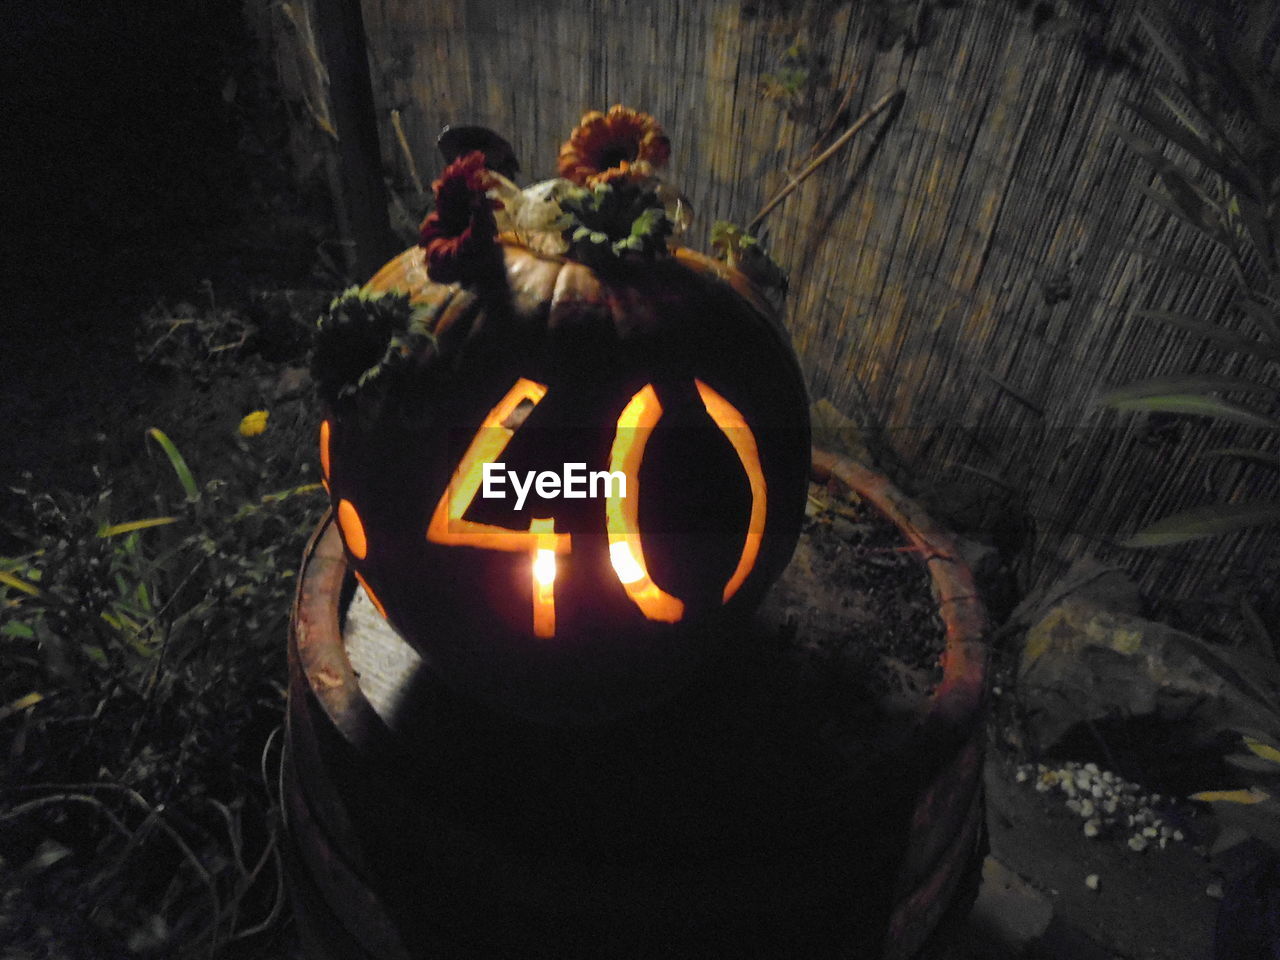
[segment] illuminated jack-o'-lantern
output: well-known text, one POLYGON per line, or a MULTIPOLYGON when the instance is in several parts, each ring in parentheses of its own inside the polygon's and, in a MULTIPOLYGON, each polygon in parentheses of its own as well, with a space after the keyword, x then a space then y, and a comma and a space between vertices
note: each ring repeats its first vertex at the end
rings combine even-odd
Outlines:
MULTIPOLYGON (((663 698, 713 652, 743 636, 738 626, 790 559, 803 514, 810 456, 806 393, 793 352, 772 308, 747 279, 724 264, 680 248, 591 267, 567 255, 534 252, 524 236, 479 230, 474 248, 437 271, 431 250, 410 249, 330 309, 325 340, 317 343, 317 368, 329 405, 320 436, 321 467, 351 564, 372 600, 403 636, 452 685, 505 711, 552 722, 601 719, 663 698), (437 283, 428 270, 460 283, 437 283)), ((485 190, 474 190, 470 226, 490 207, 485 190)), ((487 187, 476 153, 464 175, 487 187)))

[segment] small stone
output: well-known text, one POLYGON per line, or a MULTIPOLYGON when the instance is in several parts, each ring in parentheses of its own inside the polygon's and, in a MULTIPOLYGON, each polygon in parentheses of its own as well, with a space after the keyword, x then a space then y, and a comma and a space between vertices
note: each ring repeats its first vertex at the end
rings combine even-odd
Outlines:
POLYGON ((1101 828, 1100 821, 1095 818, 1086 821, 1083 828, 1083 832, 1086 837, 1091 839, 1095 838, 1099 835, 1101 828))
POLYGON ((1100 879, 1099 875, 1095 873, 1087 876, 1084 881, 1086 887, 1094 891, 1098 891, 1100 887, 1100 879))
MULTIPOLYGON (((1099 768, 1095 762, 1089 762, 1084 765, 1084 770, 1092 774, 1098 775, 1100 772, 1099 768)), ((1092 875, 1095 879, 1096 879, 1096 875, 1092 875)))
POLYGON ((1183 841, 1185 837, 1182 831, 1176 828, 1173 832, 1172 837, 1175 841, 1179 842, 1183 841))
POLYGON ((1093 816, 1095 812, 1095 805, 1092 800, 1086 798, 1079 801, 1079 807, 1078 811, 1082 817, 1088 818, 1093 816))
POLYGON ((1103 784, 1096 782, 1091 786, 1090 791, 1091 795, 1096 799, 1102 799, 1105 794, 1105 788, 1103 784))
POLYGON ((1140 835, 1134 835, 1129 838, 1128 843, 1129 848, 1135 852, 1142 852, 1148 847, 1148 840, 1144 837, 1140 835))
POLYGON ((1206 895, 1211 898, 1217 900, 1223 899, 1224 895, 1224 891, 1222 883, 1218 880, 1214 880, 1209 883, 1205 890, 1206 895))
POLYGON ((1071 798, 1066 801, 1066 807, 1073 812, 1077 814, 1082 814, 1082 801, 1075 798, 1071 798))
POLYGON ((1147 826, 1142 831, 1142 837, 1149 839, 1155 839, 1158 835, 1158 830, 1153 826, 1147 826))
POLYGON ((1117 808, 1117 801, 1110 798, 1102 802, 1102 808, 1105 813, 1109 815, 1115 815, 1117 808))
POLYGON ((1029 776, 1026 770, 1021 768, 1016 771, 1015 780, 1018 783, 1023 783, 1028 780, 1029 776))

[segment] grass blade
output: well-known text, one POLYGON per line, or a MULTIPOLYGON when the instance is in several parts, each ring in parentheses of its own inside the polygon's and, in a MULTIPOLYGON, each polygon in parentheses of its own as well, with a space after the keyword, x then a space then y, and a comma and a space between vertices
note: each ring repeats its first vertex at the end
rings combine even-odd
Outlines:
POLYGON ((1186 393, 1144 396, 1108 401, 1107 405, 1121 411, 1132 412, 1158 412, 1210 417, 1271 430, 1280 430, 1280 421, 1251 409, 1216 397, 1186 393))
POLYGON ((1259 383, 1254 379, 1211 374, 1158 377, 1135 381, 1109 391, 1099 398, 1099 402, 1105 405, 1113 405, 1122 401, 1171 394, 1197 394, 1217 392, 1250 392, 1274 395, 1280 394, 1280 390, 1259 383))
POLYGON ((193 475, 184 458, 167 435, 158 428, 150 428, 147 433, 161 448, 168 458, 184 490, 188 501, 195 502, 200 499, 200 493, 193 475))
POLYGON ((1215 504, 1189 509, 1165 518, 1147 526, 1120 545, 1129 548, 1148 548, 1170 546, 1227 534, 1262 525, 1280 522, 1280 503, 1247 502, 1230 504, 1215 504))
POLYGON ((99 538, 107 538, 140 530, 170 524, 178 521, 178 517, 168 516, 166 517, 156 517, 126 522, 102 527, 98 532, 99 538))
POLYGON ((37 587, 12 573, 4 571, 0 571, 0 583, 33 597, 41 597, 42 593, 37 587))

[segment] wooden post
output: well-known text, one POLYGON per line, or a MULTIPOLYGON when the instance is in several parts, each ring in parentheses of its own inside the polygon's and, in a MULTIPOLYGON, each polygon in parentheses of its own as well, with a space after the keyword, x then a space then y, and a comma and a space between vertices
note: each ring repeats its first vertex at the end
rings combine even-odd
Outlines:
POLYGON ((359 280, 365 280, 400 249, 390 227, 363 21, 360 0, 315 0, 316 27, 328 74, 333 123, 338 135, 339 187, 343 195, 334 201, 348 213, 350 236, 345 238, 347 267, 359 280))

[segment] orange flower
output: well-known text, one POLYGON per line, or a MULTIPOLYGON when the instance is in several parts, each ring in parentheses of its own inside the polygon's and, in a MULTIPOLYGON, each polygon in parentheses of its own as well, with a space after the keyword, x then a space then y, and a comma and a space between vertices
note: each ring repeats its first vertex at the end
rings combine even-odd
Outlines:
POLYGON ((665 165, 670 155, 670 142, 657 122, 647 114, 615 104, 605 115, 597 111, 587 112, 559 152, 559 169, 561 176, 581 186, 612 182, 619 179, 644 178, 652 176, 655 169, 665 165))

